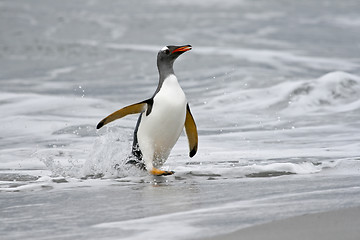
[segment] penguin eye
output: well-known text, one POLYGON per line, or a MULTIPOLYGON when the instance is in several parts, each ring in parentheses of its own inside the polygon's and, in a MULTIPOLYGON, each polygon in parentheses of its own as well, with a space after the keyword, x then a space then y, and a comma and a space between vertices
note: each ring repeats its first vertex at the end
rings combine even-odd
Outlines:
POLYGON ((169 48, 168 50, 167 48, 164 52, 166 52, 164 53, 168 55, 170 52, 169 48))

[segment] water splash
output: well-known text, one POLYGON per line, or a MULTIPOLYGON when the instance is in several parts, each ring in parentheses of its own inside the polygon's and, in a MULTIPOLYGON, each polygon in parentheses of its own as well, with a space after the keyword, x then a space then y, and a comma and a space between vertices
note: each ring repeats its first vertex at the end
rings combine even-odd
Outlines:
POLYGON ((126 164, 130 151, 131 147, 131 143, 127 136, 129 135, 123 130, 113 129, 104 134, 98 137, 95 141, 91 152, 88 160, 84 164, 82 171, 83 175, 86 176, 104 177, 109 178, 125 177, 129 175, 131 171, 135 171, 132 166, 126 164))

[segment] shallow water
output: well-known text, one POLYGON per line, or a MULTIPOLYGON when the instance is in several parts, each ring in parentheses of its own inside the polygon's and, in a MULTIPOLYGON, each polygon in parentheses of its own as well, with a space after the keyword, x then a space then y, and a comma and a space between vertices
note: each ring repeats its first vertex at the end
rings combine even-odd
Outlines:
POLYGON ((0 235, 7 239, 157 239, 169 236, 173 239, 194 239, 228 232, 248 226, 296 215, 360 205, 360 143, 360 57, 359 4, 355 1, 292 1, 285 4, 281 1, 194 1, 182 1, 176 4, 163 1, 154 1, 136 4, 131 1, 88 1, 36 1, 30 4, 26 1, 0 1, 0 117, 0 235), (177 173, 168 177, 152 177, 123 163, 130 152, 136 116, 123 118, 96 132, 95 125, 106 115, 124 106, 151 97, 157 86, 156 52, 167 44, 192 44, 193 50, 181 56, 175 64, 175 70, 188 99, 199 130, 199 150, 195 158, 189 159, 186 136, 181 136, 164 167, 177 173))

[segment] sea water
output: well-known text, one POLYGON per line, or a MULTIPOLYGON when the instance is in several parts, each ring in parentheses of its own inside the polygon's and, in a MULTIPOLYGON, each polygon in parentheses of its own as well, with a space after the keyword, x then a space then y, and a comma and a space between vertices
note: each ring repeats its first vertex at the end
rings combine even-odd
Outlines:
POLYGON ((0 1, 0 8, 0 234, 2 239, 169 239, 198 239, 286 217, 360 205, 360 31, 359 4, 356 0, 336 1, 183 1, 179 2, 147 1, 136 3, 132 1, 40 1, 0 1), (159 49, 168 44, 180 45, 191 44, 194 49, 180 56, 175 65, 175 71, 189 101, 199 131, 199 150, 194 158, 189 158, 186 136, 182 134, 163 169, 176 171, 173 176, 155 177, 124 163, 131 150, 133 132, 138 116, 128 116, 112 123, 97 131, 94 126, 104 117, 122 107, 151 97, 157 86, 156 54, 159 49))

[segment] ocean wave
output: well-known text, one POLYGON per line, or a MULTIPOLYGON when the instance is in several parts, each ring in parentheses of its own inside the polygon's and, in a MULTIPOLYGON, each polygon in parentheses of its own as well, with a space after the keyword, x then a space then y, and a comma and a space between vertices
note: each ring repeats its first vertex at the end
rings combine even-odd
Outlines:
POLYGON ((243 114, 283 113, 284 114, 297 115, 307 113, 332 112, 344 112, 356 110, 360 108, 360 77, 349 73, 339 71, 335 71, 324 75, 317 79, 290 81, 286 81, 270 87, 241 89, 235 90, 224 90, 223 94, 219 94, 209 99, 207 103, 201 107, 205 109, 212 110, 216 109, 219 113, 224 112, 230 113, 236 111, 243 114))
POLYGON ((331 72, 317 79, 305 81, 301 82, 291 90, 286 100, 288 104, 284 110, 288 113, 295 114, 299 113, 299 110, 310 112, 321 111, 326 111, 343 112, 352 111, 360 108, 360 101, 359 97, 360 93, 360 77, 355 75, 344 72, 331 72))

